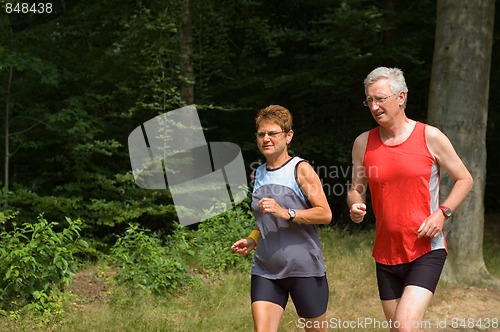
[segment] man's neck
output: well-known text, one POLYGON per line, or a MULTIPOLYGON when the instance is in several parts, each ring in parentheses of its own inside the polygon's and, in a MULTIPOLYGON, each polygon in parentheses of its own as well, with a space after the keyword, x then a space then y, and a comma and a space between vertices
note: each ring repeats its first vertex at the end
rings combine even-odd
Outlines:
POLYGON ((415 121, 408 118, 405 115, 402 119, 391 124, 386 126, 380 126, 380 135, 381 139, 385 144, 392 145, 399 144, 406 140, 410 135, 415 125, 415 121))

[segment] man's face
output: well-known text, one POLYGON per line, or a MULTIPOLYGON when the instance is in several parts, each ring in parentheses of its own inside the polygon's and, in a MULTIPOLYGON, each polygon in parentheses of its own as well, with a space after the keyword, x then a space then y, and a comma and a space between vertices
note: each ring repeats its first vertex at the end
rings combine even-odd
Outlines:
POLYGON ((398 114, 402 109, 403 102, 401 94, 394 94, 392 91, 388 80, 384 78, 369 85, 366 90, 366 100, 367 106, 375 120, 380 124, 388 121, 398 114))

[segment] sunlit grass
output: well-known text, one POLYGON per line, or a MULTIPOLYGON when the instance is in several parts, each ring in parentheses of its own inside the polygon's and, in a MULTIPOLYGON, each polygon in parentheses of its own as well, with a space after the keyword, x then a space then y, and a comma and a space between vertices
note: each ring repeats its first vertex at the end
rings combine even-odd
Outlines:
MULTIPOLYGON (((179 294, 160 296, 131 294, 129 290, 113 284, 111 279, 107 279, 110 288, 98 299, 84 299, 75 297, 68 305, 64 319, 39 326, 35 318, 11 317, 0 318, 0 331, 66 331, 70 332, 107 331, 112 332, 135 331, 253 331, 250 302, 250 272, 248 267, 243 270, 233 270, 224 274, 207 274, 199 277, 179 294)), ((327 313, 331 329, 342 322, 369 319, 385 321, 378 297, 373 259, 371 256, 374 234, 373 230, 351 233, 330 227, 322 227, 319 232, 323 245, 330 291, 329 307, 327 313)), ((500 248, 493 235, 485 235, 485 260, 489 270, 494 275, 500 278, 500 262, 498 253, 500 248)), ((282 319, 280 331, 303 331, 298 325, 298 319, 292 302, 290 301, 282 319)), ((448 294, 457 287, 440 283, 436 302, 452 300, 452 295, 448 294)), ((85 270, 96 275, 109 274, 106 266, 97 264, 85 267, 85 270)), ((384 331, 387 329, 378 329, 371 326, 369 331, 384 331)), ((338 330, 349 331, 361 331, 364 329, 344 329, 338 330)))
POLYGON ((486 266, 489 272, 495 277, 500 278, 500 243, 498 239, 500 235, 500 213, 488 216, 492 219, 485 222, 484 239, 483 253, 486 266))

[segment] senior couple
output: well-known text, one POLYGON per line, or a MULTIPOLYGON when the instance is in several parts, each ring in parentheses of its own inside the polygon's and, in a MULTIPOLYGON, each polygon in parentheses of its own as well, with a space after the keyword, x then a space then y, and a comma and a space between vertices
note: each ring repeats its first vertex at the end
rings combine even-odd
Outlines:
MULTIPOLYGON (((352 184, 347 197, 351 220, 360 224, 366 213, 366 190, 370 190, 373 210, 376 218, 376 236, 373 249, 380 300, 387 320, 400 323, 391 325, 393 331, 421 331, 413 324, 404 323, 422 321, 436 288, 447 254, 443 225, 463 201, 473 185, 473 179, 447 137, 437 128, 408 118, 405 113, 408 90, 402 70, 395 68, 380 67, 373 70, 364 81, 365 99, 364 103, 379 126, 361 134, 355 139, 352 150, 352 184), (451 177, 454 183, 452 190, 443 202, 439 198, 439 178, 441 168, 451 177), (375 167, 377 172, 364 172, 375 167)), ((323 255, 316 225, 330 223, 332 215, 318 175, 304 159, 289 154, 288 149, 294 136, 291 113, 281 105, 271 105, 258 112, 256 119, 256 139, 258 148, 266 161, 252 173, 253 190, 251 207, 256 220, 256 227, 248 236, 235 242, 230 249, 244 256, 255 249, 251 275, 251 305, 255 331, 278 331, 280 321, 290 296, 306 331, 327 331, 326 314, 329 292, 323 255)))

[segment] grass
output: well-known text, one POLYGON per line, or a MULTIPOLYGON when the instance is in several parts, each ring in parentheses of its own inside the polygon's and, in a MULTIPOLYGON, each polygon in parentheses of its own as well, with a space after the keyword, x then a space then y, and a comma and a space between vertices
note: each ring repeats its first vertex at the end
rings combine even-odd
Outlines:
POLYGON ((486 266, 490 273, 494 276, 500 277, 500 243, 498 240, 500 233, 500 213, 493 214, 487 215, 485 222, 484 229, 484 240, 483 253, 486 266))
MULTIPOLYGON (((84 267, 86 274, 93 277, 83 287, 95 287, 99 292, 94 296, 75 297, 67 306, 66 313, 62 319, 37 326, 37 321, 31 317, 0 317, 0 331, 66 331, 70 332, 107 331, 112 332, 135 331, 215 331, 228 332, 253 330, 249 296, 250 278, 249 269, 233 270, 227 273, 201 276, 181 293, 175 295, 157 296, 149 296, 133 294, 128 290, 113 284, 112 279, 105 277, 113 272, 106 266, 98 264, 84 267), (109 284, 109 288, 96 286, 109 284)), ((374 265, 371 255, 374 235, 373 230, 356 233, 343 232, 331 227, 323 227, 320 231, 324 252, 330 289, 330 300, 327 315, 331 327, 341 326, 342 322, 355 321, 361 317, 384 323, 384 316, 378 299, 374 265)), ((485 261, 491 273, 500 278, 500 260, 498 254, 500 247, 495 238, 499 228, 494 232, 485 232, 485 261)), ((291 300, 282 319, 280 331, 303 331, 298 325, 299 321, 291 300)), ((457 286, 440 283, 438 293, 433 302, 437 305, 457 298, 457 292, 465 292, 457 286)), ((369 331, 386 331, 387 329, 371 327, 369 331)), ((338 330, 351 331, 364 330, 354 328, 338 330)))

